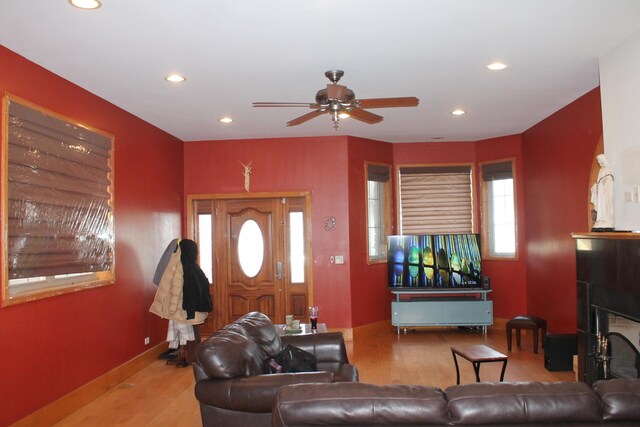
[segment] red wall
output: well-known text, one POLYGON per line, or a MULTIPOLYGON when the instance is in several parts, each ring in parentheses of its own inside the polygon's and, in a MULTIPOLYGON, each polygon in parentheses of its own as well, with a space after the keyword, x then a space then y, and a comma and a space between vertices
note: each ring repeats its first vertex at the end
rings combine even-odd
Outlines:
POLYGON ((182 201, 182 144, 179 140, 0 46, 0 92, 12 94, 115 136, 115 244, 116 280, 114 285, 7 307, 0 308, 0 364, 2 371, 0 382, 0 425, 8 425, 145 351, 144 338, 150 336, 152 345, 165 340, 166 322, 147 312, 156 291, 152 279, 156 264, 166 244, 180 233, 182 201))
POLYGON ((348 170, 348 137, 319 137, 315 138, 294 138, 188 142, 184 144, 184 195, 218 193, 244 193, 243 165, 252 162, 251 184, 250 189, 251 193, 287 191, 311 191, 313 278, 314 283, 313 302, 319 306, 322 318, 333 328, 352 327, 352 307, 350 283, 349 211, 348 170), (336 228, 330 232, 324 229, 325 217, 336 217, 336 228), (339 265, 330 263, 329 258, 333 255, 344 255, 345 264, 339 265))
POLYGON ((475 151, 476 149, 476 142, 428 142, 424 143, 403 143, 393 144, 393 148, 394 164, 399 165, 426 164, 474 164, 476 157, 475 151))
POLYGON ((368 264, 367 255, 367 222, 365 162, 383 163, 392 166, 393 160, 392 144, 349 137, 349 195, 350 247, 351 275, 350 279, 352 296, 352 321, 354 327, 391 319, 390 300, 390 293, 387 287, 387 263, 368 264))
POLYGON ((575 247, 570 233, 588 231, 589 176, 595 150, 602 133, 600 90, 596 88, 523 133, 524 182, 526 213, 528 308, 530 314, 542 316, 547 319, 549 330, 555 333, 574 333, 576 328, 576 286, 575 247))
MULTIPOLYGON (((484 162, 507 159, 513 159, 515 166, 514 174, 515 178, 517 235, 517 244, 518 258, 513 260, 483 259, 482 263, 483 275, 491 277, 491 298, 494 303, 494 317, 498 318, 507 319, 527 313, 527 301, 523 296, 527 294, 526 236, 525 229, 525 194, 523 172, 522 145, 522 139, 520 135, 509 136, 478 141, 476 145, 476 159, 479 164, 484 162)), ((478 182, 480 183, 481 175, 480 165, 477 169, 478 182)), ((477 199, 481 202, 482 194, 477 199)))

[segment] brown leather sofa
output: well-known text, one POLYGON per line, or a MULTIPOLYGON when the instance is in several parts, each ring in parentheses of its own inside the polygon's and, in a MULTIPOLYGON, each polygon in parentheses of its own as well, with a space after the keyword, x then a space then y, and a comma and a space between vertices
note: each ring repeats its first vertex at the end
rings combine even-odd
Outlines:
POLYGON ((270 319, 262 313, 252 312, 223 328, 196 346, 193 367, 196 381, 195 394, 199 402, 203 426, 229 427, 234 426, 271 426, 272 418, 271 412, 278 388, 284 385, 307 383, 358 382, 358 370, 349 363, 342 333, 322 333, 318 334, 280 337, 270 319), (318 372, 266 374, 264 360, 280 352, 289 343, 314 354, 317 360, 318 372))
POLYGON ((343 426, 463 426, 476 425, 510 427, 525 425, 530 426, 561 426, 582 427, 600 425, 615 427, 622 426, 640 426, 640 379, 616 379, 597 382, 593 389, 585 383, 560 382, 556 383, 529 382, 517 383, 476 383, 449 387, 444 391, 434 387, 403 385, 389 385, 383 386, 359 383, 347 384, 312 384, 285 386, 278 391, 273 412, 273 427, 343 426))

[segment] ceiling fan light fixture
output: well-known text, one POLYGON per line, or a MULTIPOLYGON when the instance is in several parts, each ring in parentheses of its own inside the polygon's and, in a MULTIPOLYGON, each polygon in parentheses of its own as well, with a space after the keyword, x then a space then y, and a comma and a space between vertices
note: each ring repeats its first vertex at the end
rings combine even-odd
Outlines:
POLYGON ((96 0, 68 0, 68 1, 72 6, 85 10, 94 10, 100 8, 102 5, 100 1, 96 0))
POLYGON ((384 117, 367 111, 368 109, 377 108, 410 107, 417 107, 420 99, 413 97, 376 98, 362 99, 356 99, 353 91, 345 86, 337 84, 344 72, 340 70, 329 70, 324 75, 334 84, 327 84, 325 88, 317 91, 315 103, 290 102, 254 102, 253 107, 306 107, 313 110, 286 123, 287 126, 297 126, 321 115, 328 114, 337 132, 340 119, 350 117, 356 120, 370 125, 382 122, 384 117))
POLYGON ((166 80, 173 83, 180 83, 185 81, 186 79, 187 78, 183 76, 178 74, 170 74, 165 77, 165 81, 166 80))
POLYGON ((218 120, 218 121, 224 124, 227 124, 233 122, 233 119, 229 117, 223 117, 219 119, 218 120))
POLYGON ((508 66, 508 65, 501 62, 495 62, 486 66, 486 68, 492 71, 498 71, 506 69, 508 66))
POLYGON ((461 116, 466 114, 466 111, 461 109, 456 109, 452 111, 451 114, 455 116, 461 116))

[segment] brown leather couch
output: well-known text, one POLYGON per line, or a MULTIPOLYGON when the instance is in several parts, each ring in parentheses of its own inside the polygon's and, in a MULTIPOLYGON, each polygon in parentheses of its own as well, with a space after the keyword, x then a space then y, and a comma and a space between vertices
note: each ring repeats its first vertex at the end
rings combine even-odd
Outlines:
POLYGON ((343 426, 463 426, 476 425, 510 427, 525 425, 530 426, 562 426, 581 427, 601 425, 614 427, 623 426, 640 426, 640 380, 615 379, 597 382, 593 389, 585 383, 560 382, 556 383, 529 382, 517 383, 476 383, 449 387, 444 391, 434 387, 403 385, 389 385, 383 386, 359 383, 347 384, 312 384, 285 386, 278 391, 273 412, 273 427, 343 426))
POLYGON ((193 367, 196 381, 195 394, 199 402, 203 426, 229 427, 242 426, 252 427, 271 426, 272 418, 271 412, 278 388, 284 385, 308 383, 358 382, 358 370, 349 363, 342 333, 322 333, 310 335, 296 335, 280 337, 270 319, 262 313, 252 312, 223 328, 196 346, 193 367), (280 352, 289 343, 314 354, 317 360, 318 372, 266 374, 264 360, 280 352))

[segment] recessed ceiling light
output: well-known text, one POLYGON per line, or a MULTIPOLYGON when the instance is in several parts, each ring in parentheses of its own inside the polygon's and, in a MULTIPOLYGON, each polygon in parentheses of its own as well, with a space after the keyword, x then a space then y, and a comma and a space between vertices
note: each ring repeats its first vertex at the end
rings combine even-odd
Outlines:
POLYGON ((467 113, 465 112, 467 111, 460 109, 456 109, 451 112, 451 114, 457 116, 461 116, 467 113))
POLYGON ((432 137, 431 140, 442 140, 445 138, 441 136, 435 136, 437 137, 432 137))
POLYGON ((497 71, 505 69, 509 66, 505 64, 500 62, 495 62, 486 66, 486 68, 493 71, 497 71))
POLYGON ((69 3, 74 6, 78 8, 88 10, 97 9, 101 7, 101 2, 97 0, 69 0, 69 3))
POLYGON ((172 74, 165 77, 165 80, 175 83, 183 82, 187 79, 183 76, 178 74, 172 74))
POLYGON ((232 118, 228 117, 223 117, 219 119, 219 122, 227 124, 227 123, 231 123, 233 120, 232 118))

